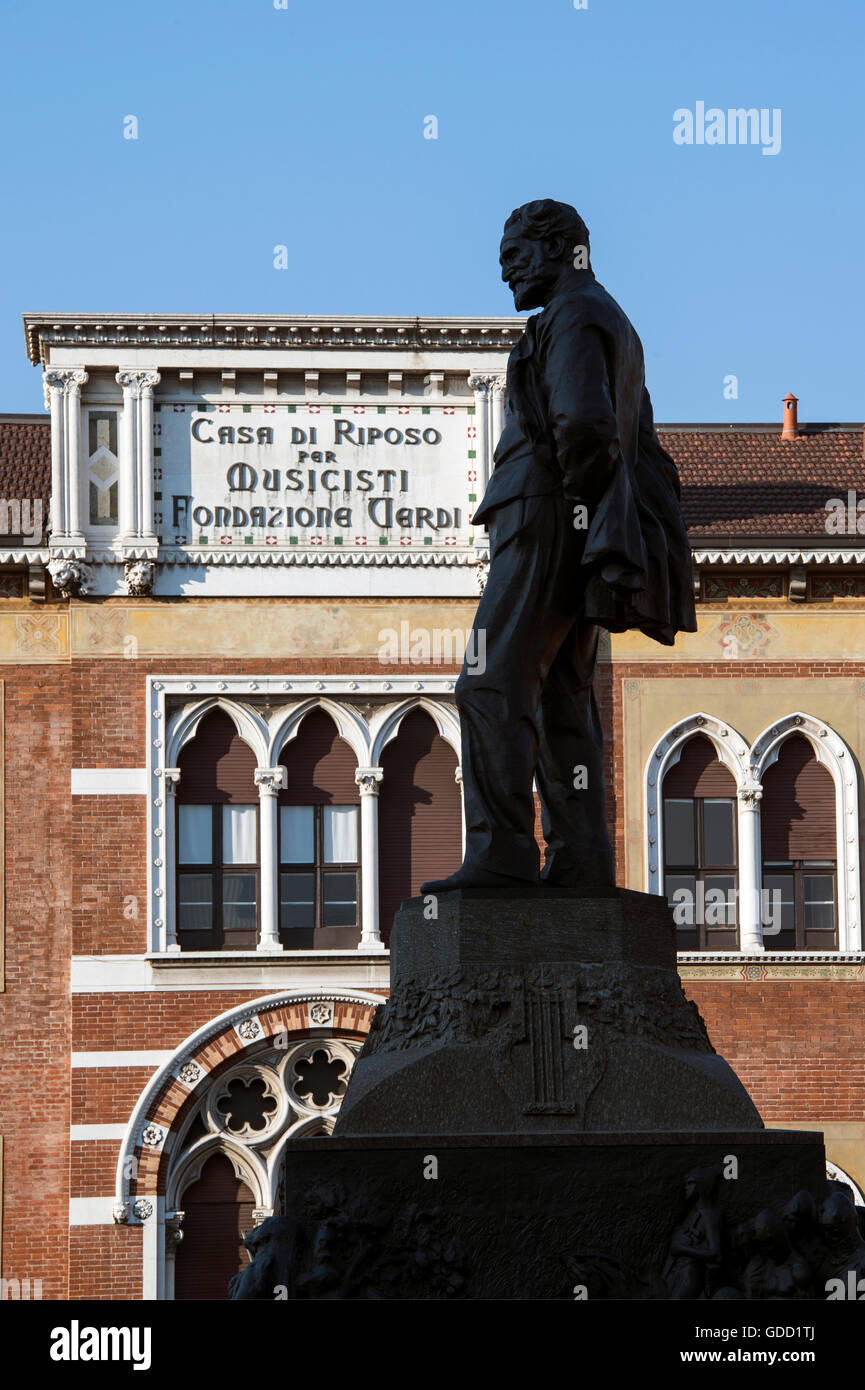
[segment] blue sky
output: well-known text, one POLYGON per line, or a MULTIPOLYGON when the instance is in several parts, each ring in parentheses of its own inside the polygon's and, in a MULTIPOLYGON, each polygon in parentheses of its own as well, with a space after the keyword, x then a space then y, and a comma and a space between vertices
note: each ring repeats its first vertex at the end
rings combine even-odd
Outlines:
POLYGON ((41 411, 40 373, 25 360, 21 311, 508 314, 514 306, 498 275, 497 250, 503 219, 518 203, 546 195, 574 203, 590 225, 595 272, 632 318, 645 344, 648 384, 661 422, 779 420, 785 392, 800 396, 800 420, 863 420, 863 173, 861 100, 865 18, 863 0, 642 0, 592 0, 579 12, 571 0, 368 0, 290 0, 279 10, 272 0, 150 0, 146 6, 94 0, 4 0, 0 37, 6 58, 0 100, 0 148, 6 209, 0 228, 4 270, 0 292, 1 410, 41 411), (711 106, 781 109, 781 150, 772 157, 753 145, 675 145, 673 112, 711 106), (290 269, 274 270, 273 247, 289 247, 290 269), (138 117, 139 139, 122 138, 127 115, 138 117), (422 137, 427 115, 438 119, 438 140, 422 137), (738 379, 738 399, 724 399, 725 377, 738 379))

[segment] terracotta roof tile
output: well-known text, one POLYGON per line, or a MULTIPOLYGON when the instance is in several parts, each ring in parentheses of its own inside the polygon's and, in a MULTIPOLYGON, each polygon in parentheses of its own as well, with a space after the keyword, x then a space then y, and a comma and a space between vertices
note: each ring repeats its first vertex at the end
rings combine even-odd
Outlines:
POLYGON ((0 415, 0 496, 5 500, 17 499, 34 501, 41 497, 43 504, 43 515, 47 516, 50 492, 51 464, 50 421, 47 416, 30 415, 0 415))
POLYGON ((845 498, 849 488, 865 497, 865 465, 862 426, 805 426, 796 441, 781 441, 780 427, 674 428, 659 426, 661 442, 677 463, 682 483, 683 510, 692 542, 722 537, 734 540, 809 538, 833 544, 850 543, 856 538, 826 534, 826 502, 831 498, 845 498))

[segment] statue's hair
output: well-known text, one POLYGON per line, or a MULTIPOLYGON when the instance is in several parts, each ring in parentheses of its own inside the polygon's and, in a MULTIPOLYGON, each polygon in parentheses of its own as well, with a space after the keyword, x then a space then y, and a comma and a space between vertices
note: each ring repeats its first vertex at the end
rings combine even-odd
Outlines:
POLYGON ((576 245, 584 245, 589 256, 589 231, 583 219, 573 206, 550 199, 540 199, 525 204, 515 209, 505 223, 506 231, 517 222, 527 237, 537 240, 554 237, 560 235, 564 237, 569 249, 576 245))

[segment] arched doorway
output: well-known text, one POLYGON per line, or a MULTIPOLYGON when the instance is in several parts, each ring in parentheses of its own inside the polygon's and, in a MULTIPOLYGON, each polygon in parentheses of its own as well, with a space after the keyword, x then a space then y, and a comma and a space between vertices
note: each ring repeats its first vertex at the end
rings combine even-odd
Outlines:
POLYGON ((245 1268, 249 1258, 241 1240, 253 1227, 254 1198, 250 1189, 236 1174, 231 1161, 223 1154, 215 1154, 206 1161, 198 1179, 190 1184, 182 1194, 183 1222, 183 1238, 176 1252, 174 1293, 175 1301, 203 1300, 228 1301, 230 1279, 245 1268))

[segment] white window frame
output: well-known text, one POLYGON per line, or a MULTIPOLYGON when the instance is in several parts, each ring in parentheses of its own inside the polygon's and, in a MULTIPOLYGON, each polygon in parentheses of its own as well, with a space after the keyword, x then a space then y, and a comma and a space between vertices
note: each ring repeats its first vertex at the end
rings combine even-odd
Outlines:
MULTIPOLYGON (((750 744, 732 725, 700 711, 677 723, 660 738, 651 751, 644 774, 645 852, 645 891, 662 896, 664 892, 664 852, 661 790, 665 773, 679 760, 685 743, 698 733, 707 737, 735 779, 738 803, 738 850, 740 946, 739 952, 685 953, 689 958, 705 960, 715 955, 742 956, 765 954, 761 909, 762 867, 760 804, 764 772, 777 759, 784 741, 796 732, 807 738, 819 763, 828 769, 835 785, 837 876, 838 950, 830 958, 861 952, 860 873, 857 765, 851 750, 826 722, 796 710, 771 724, 750 744)), ((826 953, 777 952, 778 958, 816 960, 826 953)))
MULTIPOLYGON (((217 675, 147 676, 148 900, 148 952, 153 955, 176 955, 175 846, 175 818, 170 813, 179 779, 178 757, 208 713, 217 708, 224 710, 254 754, 261 806, 260 923, 256 952, 220 952, 220 958, 307 954, 283 951, 278 938, 277 797, 282 777, 279 760, 284 745, 296 737, 304 717, 316 707, 329 714, 357 757, 356 779, 360 794, 361 938, 358 951, 383 952, 378 919, 378 792, 382 777, 381 758, 384 748, 397 736, 404 717, 418 707, 431 715, 439 734, 460 758, 460 730, 456 707, 442 697, 453 697, 456 676, 419 677, 415 675, 365 676, 217 675), (352 703, 371 695, 388 696, 366 719, 352 703), (257 704, 265 697, 279 707, 267 721, 257 704)), ((182 952, 190 961, 213 952, 182 952)), ((461 788, 461 771, 458 765, 455 779, 461 788)))

